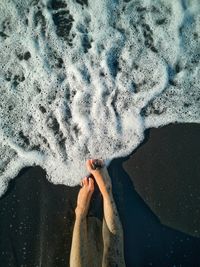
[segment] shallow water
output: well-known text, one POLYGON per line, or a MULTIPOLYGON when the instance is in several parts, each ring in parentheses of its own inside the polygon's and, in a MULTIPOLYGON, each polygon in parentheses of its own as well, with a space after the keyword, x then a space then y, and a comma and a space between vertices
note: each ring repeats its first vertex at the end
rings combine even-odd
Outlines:
POLYGON ((74 1, 42 0, 1 0, 0 11, 0 91, 0 170, 1 174, 0 187, 0 195, 5 192, 9 180, 14 177, 23 166, 39 165, 47 171, 48 179, 56 184, 76 185, 87 171, 84 162, 88 157, 103 158, 108 162, 113 158, 130 154, 144 139, 144 130, 151 127, 158 127, 175 122, 200 122, 200 17, 200 5, 197 0, 157 1, 78 0, 74 1))

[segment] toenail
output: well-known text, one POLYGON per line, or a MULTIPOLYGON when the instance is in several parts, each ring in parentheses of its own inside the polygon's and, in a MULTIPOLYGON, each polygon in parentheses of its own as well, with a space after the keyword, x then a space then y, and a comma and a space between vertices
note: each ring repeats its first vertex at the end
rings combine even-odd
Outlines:
POLYGON ((92 180, 93 180, 94 183, 94 176, 92 174, 88 174, 90 175, 87 175, 88 182, 90 178, 92 180))

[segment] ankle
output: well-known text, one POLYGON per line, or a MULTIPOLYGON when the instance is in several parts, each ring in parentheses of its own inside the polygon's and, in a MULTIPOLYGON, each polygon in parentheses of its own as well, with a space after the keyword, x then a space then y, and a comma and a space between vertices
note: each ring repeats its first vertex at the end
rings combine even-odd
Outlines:
POLYGON ((84 209, 78 206, 77 206, 75 210, 75 215, 77 220, 78 219, 84 220, 86 218, 87 214, 84 209))

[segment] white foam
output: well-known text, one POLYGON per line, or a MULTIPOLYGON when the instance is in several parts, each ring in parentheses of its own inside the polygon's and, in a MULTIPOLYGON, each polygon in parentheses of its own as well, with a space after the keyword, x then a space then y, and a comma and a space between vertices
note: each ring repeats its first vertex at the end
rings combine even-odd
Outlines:
POLYGON ((10 1, 2 0, 0 7, 0 91, 0 169, 1 173, 0 186, 0 195, 6 190, 8 183, 24 166, 39 165, 47 171, 48 179, 56 184, 60 183, 72 186, 76 185, 87 172, 84 161, 90 157, 103 158, 109 163, 113 158, 129 154, 142 142, 145 128, 158 127, 173 122, 200 122, 199 66, 200 52, 199 48, 200 24, 199 1, 149 1, 81 0, 77 1, 43 0, 10 1))

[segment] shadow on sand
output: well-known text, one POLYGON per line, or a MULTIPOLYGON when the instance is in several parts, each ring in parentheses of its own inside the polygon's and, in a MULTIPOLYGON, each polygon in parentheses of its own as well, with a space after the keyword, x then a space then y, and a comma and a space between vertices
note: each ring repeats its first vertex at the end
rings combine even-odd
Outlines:
POLYGON ((120 216, 124 231, 125 257, 127 266, 136 266, 140 267, 147 266, 200 266, 200 259, 199 255, 200 247, 200 239, 191 236, 175 230, 161 224, 159 220, 135 190, 131 179, 122 167, 123 162, 127 161, 130 156, 129 157, 113 160, 109 168, 109 172, 112 179, 113 187, 113 192, 120 216))

